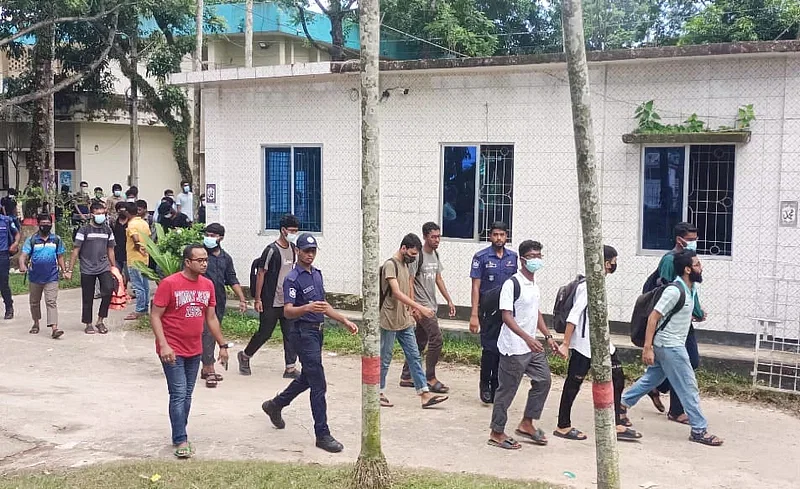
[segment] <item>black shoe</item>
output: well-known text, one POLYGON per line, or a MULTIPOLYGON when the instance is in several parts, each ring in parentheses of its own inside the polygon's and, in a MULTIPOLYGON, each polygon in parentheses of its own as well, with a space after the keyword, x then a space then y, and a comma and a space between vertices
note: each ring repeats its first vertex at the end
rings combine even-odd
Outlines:
POLYGON ((239 366, 239 374, 248 376, 251 375, 251 371, 249 363, 249 359, 243 351, 238 351, 237 358, 239 366))
POLYGON ((342 451, 344 447, 341 443, 336 440, 330 435, 325 436, 317 439, 316 442, 316 447, 317 447, 331 453, 338 453, 342 451))
POLYGON ((6 320, 10 320, 14 318, 14 311, 13 307, 9 307, 11 308, 7 308, 5 314, 4 319, 6 320))
POLYGON ((262 409, 269 417, 273 425, 278 429, 285 429, 285 423, 281 415, 281 409, 271 400, 267 400, 262 405, 262 409))
POLYGON ((284 379, 296 379, 300 376, 300 372, 295 368, 293 369, 285 369, 283 376, 284 379))
POLYGON ((494 396, 492 391, 488 383, 480 383, 480 401, 486 404, 492 404, 494 396))

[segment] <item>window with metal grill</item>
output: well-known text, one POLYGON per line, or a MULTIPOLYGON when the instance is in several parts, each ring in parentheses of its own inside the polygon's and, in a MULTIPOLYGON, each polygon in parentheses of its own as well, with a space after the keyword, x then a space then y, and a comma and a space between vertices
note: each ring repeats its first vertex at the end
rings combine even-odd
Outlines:
POLYGON ((321 232, 322 214, 321 147, 315 146, 294 146, 290 147, 265 147, 265 194, 266 216, 265 222, 267 231, 280 229, 280 218, 287 213, 293 213, 301 223, 300 231, 321 232))

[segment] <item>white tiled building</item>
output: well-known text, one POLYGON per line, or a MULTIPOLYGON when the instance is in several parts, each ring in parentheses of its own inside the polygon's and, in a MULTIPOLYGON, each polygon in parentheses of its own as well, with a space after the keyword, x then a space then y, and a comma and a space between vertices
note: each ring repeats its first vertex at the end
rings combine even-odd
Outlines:
MULTIPOLYGON (((671 242, 669 218, 680 221, 691 214, 699 225, 705 272, 702 300, 710 318, 701 328, 732 333, 753 333, 755 315, 798 320, 798 305, 787 299, 787 288, 800 283, 800 231, 790 218, 781 226, 781 205, 795 210, 800 192, 800 42, 758 48, 733 46, 616 53, 600 53, 591 64, 592 99, 605 240, 620 251, 618 272, 607 280, 611 320, 627 321, 646 276, 655 268, 661 251, 650 249, 671 242), (681 122, 694 112, 712 126, 733 125, 740 105, 755 104, 756 117, 750 142, 714 146, 624 144, 621 136, 635 129, 634 107, 651 98, 665 122, 681 122)), ((546 266, 539 276, 545 311, 550 312, 557 288, 583 269, 582 247, 569 94, 564 64, 533 57, 511 60, 442 60, 430 63, 392 63, 382 72, 381 139, 381 257, 389 257, 406 232, 420 233, 423 222, 448 220, 443 233, 469 239, 444 239, 440 251, 445 268, 444 277, 457 305, 468 306, 470 256, 486 245, 477 238, 495 216, 511 221, 514 248, 524 238, 543 242, 546 266), (482 169, 474 183, 476 162, 482 169)), ((360 294, 360 106, 358 73, 333 73, 330 63, 211 71, 175 75, 174 84, 203 83, 206 179, 216 187, 216 203, 208 206, 208 222, 219 221, 228 228, 225 247, 233 255, 240 278, 246 277, 251 260, 276 236, 275 220, 287 208, 302 216, 305 228, 319 232, 320 252, 318 259, 329 292, 360 294)))

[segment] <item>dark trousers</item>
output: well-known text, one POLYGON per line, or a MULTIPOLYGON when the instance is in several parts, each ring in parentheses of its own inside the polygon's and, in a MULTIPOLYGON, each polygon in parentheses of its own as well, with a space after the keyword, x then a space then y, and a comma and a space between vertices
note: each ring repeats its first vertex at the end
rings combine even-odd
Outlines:
POLYGON ((6 308, 6 310, 13 308, 13 298, 9 283, 10 263, 10 256, 8 251, 0 251, 0 292, 6 308))
MULTIPOLYGON (((202 354, 202 363, 204 367, 212 366, 215 362, 215 352, 217 345, 216 340, 209 330, 208 324, 204 322, 204 328, 202 336, 203 353, 202 354)), ((218 320, 221 326, 223 318, 226 304, 222 300, 222 308, 218 301, 215 311, 218 320)))
MULTIPOLYGON (((567 374, 561 398, 558 419, 558 428, 562 429, 571 427, 571 411, 575 400, 582 384, 591 367, 591 359, 571 349, 567 374)), ((611 355, 612 373, 612 380, 614 395, 615 424, 621 425, 620 415, 621 399, 625 384, 625 379, 622 366, 615 352, 611 355)))
POLYGON ((186 427, 191 406, 193 391, 196 383, 201 356, 187 357, 176 356, 174 364, 162 363, 163 368, 167 382, 169 394, 169 414, 172 431, 172 444, 178 445, 187 441, 186 427))
POLYGON ((110 271, 97 275, 81 274, 82 304, 82 323, 87 324, 91 324, 93 319, 92 312, 94 302, 95 286, 96 282, 99 282, 101 299, 98 314, 99 318, 107 318, 112 294, 115 286, 115 281, 110 271))
POLYGON ((313 325, 306 323, 296 323, 291 329, 289 336, 290 342, 298 354, 302 368, 300 376, 293 380, 286 389, 272 400, 278 407, 283 408, 287 406, 300 394, 310 389, 310 401, 314 426, 315 434, 318 439, 331 433, 327 424, 326 381, 322 360, 323 332, 320 325, 313 325))
POLYGON ((492 393, 496 391, 499 385, 498 374, 499 370, 500 356, 498 352, 484 347, 482 350, 480 368, 480 380, 481 386, 488 385, 492 393))
MULTIPOLYGON (((670 394, 670 401, 669 412, 670 416, 675 417, 682 416, 685 412, 683 406, 679 397, 670 386, 669 380, 665 380, 658 388, 659 392, 666 393, 668 390, 670 394)), ((685 344, 692 369, 695 370, 699 367, 700 361, 698 345, 693 325, 689 330, 685 344)))
POLYGON ((249 357, 254 356, 259 349, 270 339, 278 322, 280 322, 283 340, 285 363, 287 367, 292 367, 296 363, 298 355, 292 344, 288 339, 291 328, 291 322, 287 320, 284 316, 282 307, 265 307, 259 318, 259 329, 253 336, 244 350, 245 354, 249 357))
POLYGON ((495 395, 490 427, 495 433, 503 433, 508 419, 507 412, 517 393, 523 376, 528 375, 531 384, 523 416, 526 419, 539 420, 541 416, 551 385, 551 374, 545 352, 532 352, 521 355, 501 355, 499 363, 499 376, 500 382, 495 395))
MULTIPOLYGON (((436 379, 436 367, 441 355, 443 344, 443 336, 436 317, 431 318, 423 318, 416 323, 415 334, 419 351, 421 355, 426 351, 425 355, 426 371, 426 377, 428 381, 436 379)), ((407 360, 402 367, 401 379, 406 380, 411 380, 411 376, 407 360)))

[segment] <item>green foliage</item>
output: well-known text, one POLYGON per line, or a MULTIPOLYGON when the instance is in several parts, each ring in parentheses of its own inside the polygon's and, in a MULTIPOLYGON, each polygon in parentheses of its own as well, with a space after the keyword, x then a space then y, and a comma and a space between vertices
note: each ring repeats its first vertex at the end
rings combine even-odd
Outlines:
POLYGON ((202 243, 203 224, 195 224, 187 229, 176 229, 165 231, 160 224, 156 224, 157 243, 148 236, 144 236, 145 245, 148 253, 158 267, 158 274, 144 263, 134 263, 133 266, 149 279, 158 282, 162 279, 181 270, 183 251, 187 245, 202 243))
POLYGON ((751 122, 756 119, 753 104, 746 105, 739 108, 735 127, 721 126, 716 129, 712 129, 707 126, 705 122, 699 119, 695 112, 682 124, 662 124, 660 115, 656 112, 653 99, 643 103, 636 108, 634 113, 634 117, 637 121, 637 127, 634 133, 645 134, 665 134, 688 133, 711 132, 720 132, 734 130, 740 131, 749 130, 751 122))
POLYGON ((800 35, 800 0, 716 0, 708 5, 699 13, 686 22, 679 44, 696 44, 745 41, 797 39, 800 35))

